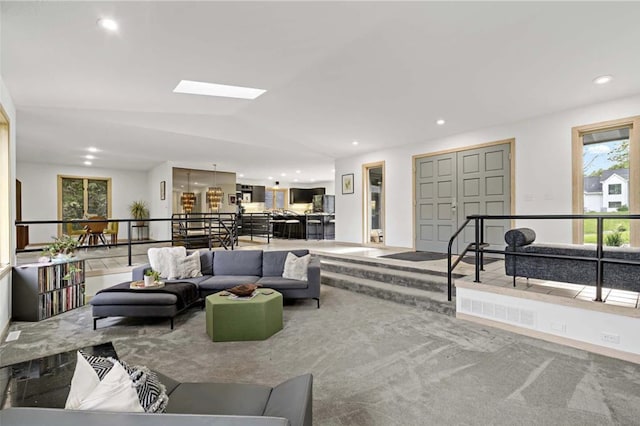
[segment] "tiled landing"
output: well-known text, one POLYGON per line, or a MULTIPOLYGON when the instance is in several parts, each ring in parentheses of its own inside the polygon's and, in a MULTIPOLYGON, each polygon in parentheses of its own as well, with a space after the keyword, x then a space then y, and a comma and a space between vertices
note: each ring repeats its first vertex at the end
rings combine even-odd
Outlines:
MULTIPOLYGON (((501 261, 490 265, 491 268, 481 274, 481 283, 488 286, 514 289, 523 292, 523 295, 534 293, 543 294, 585 301, 594 301, 596 290, 594 286, 588 285, 574 284, 542 280, 534 279, 528 279, 521 277, 516 278, 516 288, 513 287, 512 277, 504 275, 504 263, 501 261)), ((602 288, 602 296, 605 305, 612 306, 618 306, 636 309, 640 308, 640 294, 635 292, 616 289, 602 288)), ((469 275, 456 281, 460 281, 472 283, 474 279, 474 275, 469 275)))

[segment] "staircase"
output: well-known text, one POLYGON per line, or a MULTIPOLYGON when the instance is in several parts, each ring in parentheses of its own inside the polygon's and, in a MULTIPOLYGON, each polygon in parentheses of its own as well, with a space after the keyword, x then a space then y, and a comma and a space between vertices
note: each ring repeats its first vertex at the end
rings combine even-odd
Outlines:
MULTIPOLYGON (((446 272, 433 271, 408 265, 388 262, 378 260, 323 253, 316 253, 321 261, 321 283, 327 285, 356 292, 383 299, 414 306, 439 313, 455 316, 455 298, 452 302, 447 301, 447 276, 446 272)), ((454 279, 463 275, 454 274, 454 279)))

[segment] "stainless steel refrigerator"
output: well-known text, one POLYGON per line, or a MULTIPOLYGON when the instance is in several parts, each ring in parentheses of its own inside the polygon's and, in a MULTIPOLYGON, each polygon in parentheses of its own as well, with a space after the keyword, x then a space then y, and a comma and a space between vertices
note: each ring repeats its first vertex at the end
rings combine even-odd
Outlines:
POLYGON ((315 213, 322 212, 331 214, 335 213, 335 195, 313 195, 313 212, 315 213))

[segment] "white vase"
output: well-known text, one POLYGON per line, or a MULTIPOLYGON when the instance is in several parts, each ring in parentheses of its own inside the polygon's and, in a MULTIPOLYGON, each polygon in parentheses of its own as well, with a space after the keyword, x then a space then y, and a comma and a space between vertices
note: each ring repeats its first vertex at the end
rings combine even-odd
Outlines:
POLYGON ((154 284, 154 277, 152 276, 144 276, 144 286, 146 287, 153 286, 154 284))

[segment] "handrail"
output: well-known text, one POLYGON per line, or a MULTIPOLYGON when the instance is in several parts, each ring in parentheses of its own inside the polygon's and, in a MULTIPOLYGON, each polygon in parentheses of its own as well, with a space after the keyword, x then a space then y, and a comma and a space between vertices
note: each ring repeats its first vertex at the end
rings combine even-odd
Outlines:
MULTIPOLYGON (((232 251, 238 242, 236 213, 217 213, 207 218, 199 217, 181 218, 180 221, 189 222, 202 222, 208 219, 208 234, 203 235, 208 237, 208 249, 212 249, 211 242, 215 235, 217 241, 228 251, 229 246, 232 251), (212 234, 213 224, 213 220, 217 221, 217 225, 220 229, 224 229, 230 237, 224 242, 219 235, 212 234)), ((128 266, 132 266, 132 245, 149 244, 149 241, 132 241, 132 225, 137 222, 167 222, 171 225, 177 219, 173 218, 155 218, 135 219, 129 218, 125 219, 107 218, 107 222, 127 223, 127 243, 121 243, 109 244, 106 246, 127 246, 128 266)), ((42 220, 16 221, 14 225, 25 225, 66 224, 70 223, 77 224, 84 224, 94 222, 104 222, 105 219, 74 219, 70 220, 42 220)), ((171 239, 159 240, 153 240, 152 243, 171 243, 182 242, 174 237, 173 229, 171 232, 171 239)), ((37 252, 42 248, 30 249, 20 249, 16 248, 15 253, 37 252)))
POLYGON ((556 215, 469 215, 463 224, 452 236, 449 241, 448 252, 448 300, 452 301, 452 273, 466 252, 475 245, 476 260, 475 265, 475 282, 480 282, 480 272, 482 265, 482 257, 484 253, 521 256, 575 260, 596 262, 596 296, 595 301, 602 301, 603 267, 604 263, 629 264, 640 264, 640 262, 631 260, 621 259, 605 258, 603 247, 603 230, 604 220, 623 219, 640 219, 640 214, 615 215, 607 214, 558 214, 556 215), (483 230, 485 220, 517 220, 520 219, 546 220, 557 219, 596 219, 596 231, 597 237, 596 248, 596 257, 528 253, 485 249, 483 230), (475 243, 470 243, 453 265, 451 261, 452 257, 452 246, 455 239, 473 219, 476 227, 475 243))
MULTIPOLYGON (((455 263, 452 266, 452 246, 454 241, 471 220, 472 219, 467 218, 463 225, 453 234, 449 241, 448 246, 448 258, 448 301, 452 301, 452 273, 454 268, 456 267, 463 257, 464 256, 459 256, 455 263)), ((465 249, 465 253, 468 250, 469 246, 465 249)))

